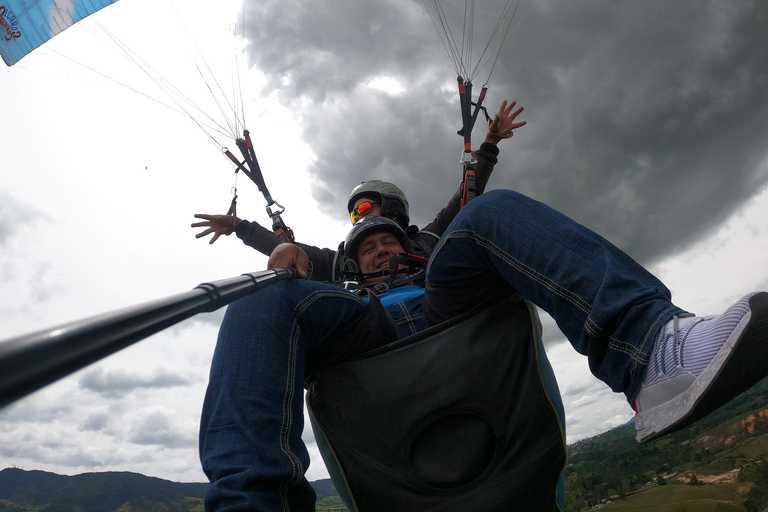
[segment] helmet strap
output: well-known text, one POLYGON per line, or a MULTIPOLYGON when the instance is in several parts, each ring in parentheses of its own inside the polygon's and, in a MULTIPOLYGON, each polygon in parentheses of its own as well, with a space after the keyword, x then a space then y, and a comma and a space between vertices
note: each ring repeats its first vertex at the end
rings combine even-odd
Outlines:
POLYGON ((378 294, 388 289, 404 285, 408 282, 412 281, 419 275, 425 271, 429 259, 414 255, 402 253, 396 256, 390 257, 388 261, 390 269, 367 273, 357 272, 343 272, 343 278, 353 279, 358 282, 358 286, 353 285, 353 289, 358 291, 365 290, 370 290, 374 293, 378 294), (384 283, 364 283, 367 279, 388 276, 392 280, 384 283), (400 264, 405 265, 405 268, 399 268, 400 264))

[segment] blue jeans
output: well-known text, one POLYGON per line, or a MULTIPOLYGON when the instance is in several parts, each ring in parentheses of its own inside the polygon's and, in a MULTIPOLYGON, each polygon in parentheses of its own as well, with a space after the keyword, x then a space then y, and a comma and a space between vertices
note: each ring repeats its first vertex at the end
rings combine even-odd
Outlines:
POLYGON ((627 255, 602 237, 544 204, 512 191, 496 190, 487 193, 470 202, 454 220, 433 251, 428 269, 424 311, 428 325, 450 318, 485 296, 517 293, 551 315, 567 338, 578 352, 587 356, 591 372, 615 391, 625 393, 630 404, 634 403, 642 381, 656 334, 669 319, 686 312, 671 304, 671 293, 664 284, 627 255))
POLYGON ((388 308, 398 327, 377 313, 377 303, 366 305, 359 297, 333 286, 309 281, 280 282, 230 305, 220 331, 201 420, 200 450, 203 469, 211 482, 206 497, 206 510, 233 511, 314 511, 315 494, 304 477, 310 459, 301 437, 303 429, 303 387, 307 367, 319 366, 387 343, 427 324, 434 324, 503 294, 517 293, 549 313, 576 349, 587 356, 592 372, 617 392, 624 392, 631 404, 638 392, 657 330, 674 315, 685 313, 670 302, 670 293, 660 281, 603 238, 539 202, 510 191, 490 191, 469 203, 453 221, 433 252, 428 269, 423 319, 417 308, 388 308))

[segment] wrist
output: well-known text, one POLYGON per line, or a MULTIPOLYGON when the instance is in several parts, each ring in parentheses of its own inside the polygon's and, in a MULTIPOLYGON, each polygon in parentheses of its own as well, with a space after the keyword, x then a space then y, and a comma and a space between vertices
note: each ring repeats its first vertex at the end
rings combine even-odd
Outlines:
POLYGON ((511 138, 514 134, 512 129, 505 133, 499 133, 489 130, 487 133, 485 141, 496 145, 503 139, 511 138))

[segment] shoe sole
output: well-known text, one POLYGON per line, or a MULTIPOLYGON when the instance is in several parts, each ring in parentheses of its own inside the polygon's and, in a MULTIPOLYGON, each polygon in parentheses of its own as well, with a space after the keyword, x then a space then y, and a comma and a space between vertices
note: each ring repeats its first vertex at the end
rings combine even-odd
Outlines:
POLYGON ((668 402, 647 411, 637 414, 636 419, 637 441, 642 443, 650 441, 689 425, 717 409, 756 384, 768 375, 768 293, 763 292, 753 295, 749 300, 750 312, 744 317, 718 353, 687 390, 668 402))

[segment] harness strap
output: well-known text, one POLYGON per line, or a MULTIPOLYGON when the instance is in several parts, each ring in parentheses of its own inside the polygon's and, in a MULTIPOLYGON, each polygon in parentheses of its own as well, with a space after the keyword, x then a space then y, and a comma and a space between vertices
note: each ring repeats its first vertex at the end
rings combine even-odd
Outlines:
MULTIPOLYGON (((419 247, 425 254, 430 255, 433 249, 423 238, 420 237, 416 238, 411 238, 411 243, 419 247)), ((431 236, 435 238, 435 240, 439 240, 440 237, 436 234, 432 232, 424 230, 420 230, 422 231, 418 231, 418 234, 423 234, 431 236)))
POLYGON ((463 162, 463 176, 461 184, 462 195, 461 196, 460 207, 463 208, 468 202, 477 197, 477 193, 474 163, 463 162))
POLYGON ((229 208, 226 214, 234 217, 238 216, 236 215, 237 197, 238 197, 236 191, 235 191, 229 208))
MULTIPOLYGON (((244 159, 241 163, 229 150, 225 148, 224 153, 237 166, 235 172, 243 171, 249 179, 255 183, 264 196, 267 202, 266 210, 268 215, 272 220, 272 229, 276 236, 280 242, 289 242, 293 243, 295 239, 292 231, 281 218, 281 214, 286 209, 273 199, 266 185, 260 166, 258 162, 248 130, 243 131, 244 138, 239 138, 235 141, 244 159), (279 209, 273 213, 271 206, 276 205, 279 209)), ((233 211, 234 203, 234 198, 230 210, 233 211)))
POLYGON ((458 85, 463 127, 458 133, 463 136, 464 142, 464 151, 462 155, 462 181, 461 186, 462 194, 460 204, 461 208, 477 196, 475 176, 474 158, 471 147, 471 133, 478 116, 481 109, 484 113, 487 119, 489 119, 488 113, 483 106, 483 102, 487 91, 487 87, 483 86, 479 94, 477 102, 472 102, 472 85, 471 81, 465 81, 460 75, 458 78, 458 85))

